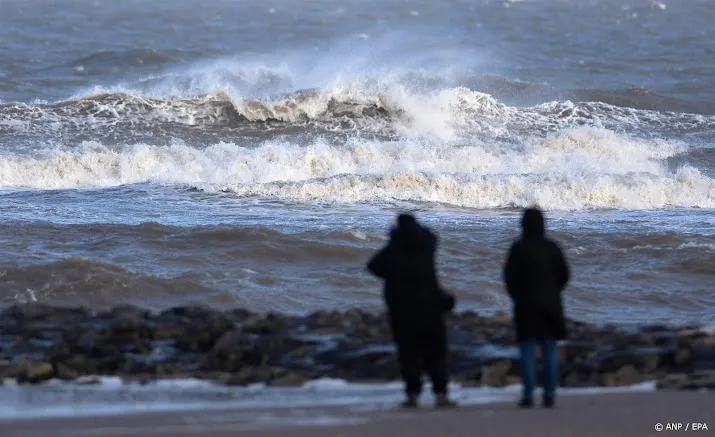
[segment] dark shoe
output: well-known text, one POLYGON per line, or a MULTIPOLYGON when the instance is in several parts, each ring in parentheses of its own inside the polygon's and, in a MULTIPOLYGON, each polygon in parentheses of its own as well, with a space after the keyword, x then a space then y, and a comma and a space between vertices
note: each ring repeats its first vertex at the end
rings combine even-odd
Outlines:
POLYGON ((544 408, 553 408, 555 403, 555 400, 553 396, 546 396, 543 398, 543 402, 542 404, 544 408))
POLYGON ((522 398, 518 405, 520 409, 521 408, 532 408, 533 406, 533 402, 532 398, 528 397, 523 397, 525 398, 522 398))
POLYGON ((457 403, 449 398, 446 394, 440 394, 436 396, 435 407, 440 408, 453 408, 457 406, 457 403))
POLYGON ((415 396, 409 395, 407 398, 401 405, 402 408, 417 408, 418 406, 418 401, 417 396, 415 396))

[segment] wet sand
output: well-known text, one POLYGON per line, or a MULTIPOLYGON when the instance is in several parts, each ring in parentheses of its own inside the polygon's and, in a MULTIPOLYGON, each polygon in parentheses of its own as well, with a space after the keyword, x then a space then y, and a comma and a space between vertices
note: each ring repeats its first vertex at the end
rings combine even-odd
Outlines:
POLYGON ((715 392, 656 392, 563 397, 555 410, 518 410, 513 403, 505 403, 462 407, 451 410, 434 410, 428 405, 417 411, 384 410, 378 411, 362 408, 267 409, 194 411, 151 413, 117 416, 7 421, 0 421, 0 435, 4 437, 28 437, 32 436, 75 437, 87 436, 136 437, 166 436, 225 437, 231 436, 264 437, 389 437, 407 435, 418 437, 469 437, 473 436, 496 437, 620 437, 657 436, 682 432, 688 432, 703 436, 715 434, 715 392), (680 431, 656 431, 656 423, 683 424, 680 431), (708 430, 694 430, 692 423, 706 424, 708 430))

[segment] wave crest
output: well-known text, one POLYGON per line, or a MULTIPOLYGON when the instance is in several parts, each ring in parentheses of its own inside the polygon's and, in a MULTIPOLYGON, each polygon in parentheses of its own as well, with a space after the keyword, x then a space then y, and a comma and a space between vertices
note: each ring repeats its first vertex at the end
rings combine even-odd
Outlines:
POLYGON ((201 149, 177 143, 170 146, 135 145, 110 147, 94 142, 81 143, 78 147, 46 150, 41 156, 8 155, 0 157, 0 188, 64 189, 106 187, 130 184, 147 183, 196 188, 210 192, 233 192, 240 196, 304 199, 333 202, 391 202, 396 201, 433 202, 477 208, 514 207, 537 203, 546 209, 715 207, 715 181, 688 164, 670 170, 667 161, 690 150, 684 145, 676 142, 639 140, 600 129, 579 128, 517 144, 482 142, 460 145, 422 140, 381 141, 353 138, 342 144, 320 139, 303 146, 289 141, 269 140, 256 147, 245 147, 231 143, 221 143, 201 149))
POLYGON ((520 140, 536 133, 549 133, 579 126, 588 126, 653 134, 657 132, 706 135, 715 130, 715 117, 684 113, 664 113, 618 107, 603 103, 560 101, 528 107, 509 106, 490 95, 466 88, 457 87, 426 93, 415 93, 396 88, 386 93, 343 88, 328 91, 304 90, 271 99, 244 99, 221 93, 182 99, 155 99, 124 93, 97 93, 86 95, 76 100, 40 105, 21 103, 0 104, 0 129, 40 129, 45 131, 113 129, 118 134, 130 135, 136 128, 152 132, 160 127, 170 132, 173 126, 191 126, 199 129, 220 128, 270 128, 276 125, 319 128, 335 131, 358 129, 362 132, 413 137, 426 134, 445 140, 465 140, 473 137, 520 140))

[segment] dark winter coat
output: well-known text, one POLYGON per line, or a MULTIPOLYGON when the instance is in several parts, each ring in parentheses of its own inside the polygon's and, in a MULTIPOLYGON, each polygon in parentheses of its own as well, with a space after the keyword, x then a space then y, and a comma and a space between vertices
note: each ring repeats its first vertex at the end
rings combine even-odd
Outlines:
POLYGON ((367 268, 374 275, 384 280, 384 298, 388 311, 390 324, 396 341, 418 336, 425 330, 444 330, 444 314, 452 310, 455 304, 454 297, 444 292, 439 285, 435 265, 435 256, 437 245, 437 238, 429 229, 409 220, 400 226, 392 230, 388 244, 369 261, 367 268))
POLYGON ((549 339, 564 339, 567 333, 562 301, 562 292, 571 277, 565 257, 559 245, 545 236, 544 220, 540 211, 532 209, 526 211, 522 220, 523 236, 511 246, 504 269, 503 277, 513 302, 515 328, 518 341, 549 339))

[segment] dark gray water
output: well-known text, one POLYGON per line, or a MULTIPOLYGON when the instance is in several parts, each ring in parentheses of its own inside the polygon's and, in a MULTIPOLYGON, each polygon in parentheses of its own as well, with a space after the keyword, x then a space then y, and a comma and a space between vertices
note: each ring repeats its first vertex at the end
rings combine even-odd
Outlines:
POLYGON ((0 298, 3 303, 37 301, 59 304, 108 305, 127 302, 157 307, 188 303, 300 312, 329 307, 380 307, 379 283, 365 274, 363 264, 382 243, 395 210, 415 209, 442 237, 439 259, 445 285, 459 294, 461 308, 509 309, 499 276, 505 250, 518 232, 518 208, 536 203, 548 211, 549 223, 573 265, 574 281, 568 292, 567 309, 572 317, 608 322, 713 322, 715 271, 715 6, 709 1, 564 0, 522 1, 334 1, 195 2, 3 0, 0 29, 0 298))

